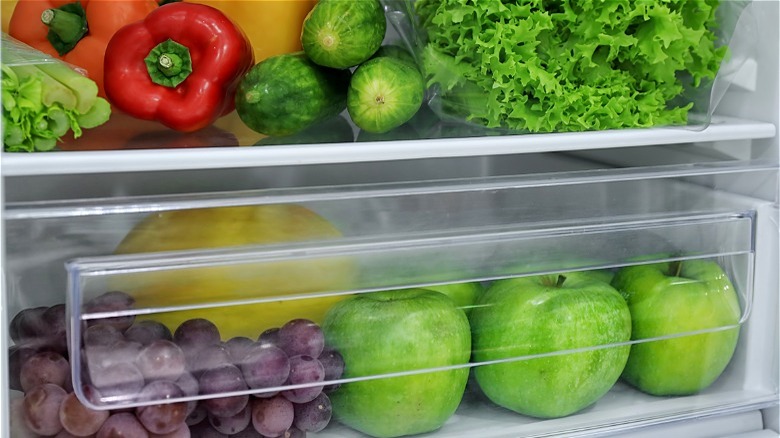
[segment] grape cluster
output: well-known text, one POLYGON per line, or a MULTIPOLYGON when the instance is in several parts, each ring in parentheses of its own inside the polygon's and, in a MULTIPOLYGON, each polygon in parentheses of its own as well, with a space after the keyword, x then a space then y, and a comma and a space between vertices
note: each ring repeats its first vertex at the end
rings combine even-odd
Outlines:
MULTIPOLYGON (((124 316, 89 320, 83 327, 82 358, 82 392, 94 405, 109 404, 114 410, 93 410, 81 403, 73 391, 65 332, 65 306, 57 306, 21 310, 11 321, 10 333, 15 345, 10 348, 11 388, 25 393, 18 410, 17 425, 34 436, 155 437, 305 437, 307 432, 316 432, 325 428, 331 419, 331 404, 327 394, 338 388, 338 384, 325 384, 341 377, 345 365, 339 352, 326 346, 321 328, 311 320, 297 319, 262 333, 255 339, 236 337, 223 341, 215 324, 202 318, 187 320, 173 331, 159 322, 124 316), (186 399, 203 395, 214 397, 192 400, 186 399), (123 408, 123 404, 137 406, 123 408), (240 394, 219 396, 226 393, 240 394)), ((88 313, 129 310, 134 304, 132 297, 121 292, 108 292, 84 304, 88 313)))

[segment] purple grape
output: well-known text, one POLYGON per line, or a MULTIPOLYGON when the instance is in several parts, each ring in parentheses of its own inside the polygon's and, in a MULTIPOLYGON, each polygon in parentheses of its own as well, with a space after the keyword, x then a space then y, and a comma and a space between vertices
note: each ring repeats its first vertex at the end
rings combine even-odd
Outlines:
POLYGON ((217 344, 221 342, 219 331, 216 325, 210 321, 202 318, 195 318, 183 322, 173 333, 173 339, 184 351, 196 351, 203 347, 210 345, 217 344))
POLYGON ((280 327, 274 327, 266 330, 259 335, 257 342, 263 345, 270 345, 278 347, 280 346, 279 333, 280 327))
POLYGON ((192 436, 189 428, 185 423, 178 428, 172 432, 165 434, 155 434, 151 433, 149 438, 191 438, 192 436))
POLYGON ((233 411, 233 415, 248 405, 249 397, 247 396, 232 396, 230 397, 223 397, 204 400, 201 402, 205 405, 207 412, 211 413, 222 414, 221 417, 229 417, 233 411))
POLYGON ((306 432, 301 430, 298 428, 294 426, 292 426, 292 427, 285 431, 280 437, 281 438, 306 438, 306 432))
MULTIPOLYGON (((340 379, 342 377, 344 369, 344 363, 343 356, 336 350, 332 348, 326 347, 318 359, 323 365, 325 372, 324 381, 332 381, 340 379)), ((337 383, 335 384, 326 385, 323 389, 324 391, 329 392, 338 388, 341 385, 337 383)))
POLYGON ((305 319, 295 319, 288 322, 281 327, 278 334, 279 340, 279 345, 290 357, 301 355, 305 355, 317 358, 323 350, 325 342, 324 336, 320 327, 312 321, 305 319))
POLYGON ((24 314, 27 309, 23 309, 16 313, 11 319, 9 323, 9 336, 14 343, 18 344, 24 341, 21 338, 20 332, 20 328, 21 322, 24 317, 24 314))
POLYGON ((22 391, 22 387, 20 378, 22 366, 26 360, 37 353, 38 349, 25 345, 15 345, 10 347, 8 351, 9 385, 10 389, 20 391, 22 391))
POLYGON ((212 415, 208 415, 208 419, 213 428, 220 432, 228 435, 232 435, 242 431, 248 427, 251 421, 251 405, 247 404, 245 408, 236 415, 229 417, 220 417, 212 415))
POLYGON ((196 377, 206 371, 220 367, 224 365, 233 364, 228 350, 223 345, 219 344, 210 344, 212 345, 207 345, 200 349, 196 353, 189 357, 188 366, 189 369, 196 377))
POLYGON ((228 353, 232 363, 238 364, 252 347, 255 345, 255 341, 247 337, 240 336, 236 336, 224 342, 223 345, 228 353))
POLYGON ((46 330, 46 324, 43 319, 43 314, 48 308, 44 306, 29 308, 24 309, 17 313, 11 321, 9 327, 9 333, 12 340, 16 343, 21 343, 33 341, 43 336, 47 335, 46 330))
MULTIPOLYGON (((247 387, 240 370, 236 366, 228 364, 223 366, 206 371, 200 375, 198 382, 201 394, 218 394, 222 393, 247 390, 247 387)), ((245 407, 248 402, 248 395, 233 396, 216 398, 203 400, 202 403, 210 414, 222 417, 229 417, 237 414, 245 407)))
POLYGON ((59 418, 59 412, 60 406, 67 395, 64 389, 57 385, 49 383, 44 383, 33 388, 25 393, 23 405, 26 423, 30 430, 40 435, 48 436, 57 434, 62 428, 59 418))
POLYGON ((240 363, 240 367, 243 376, 249 388, 256 389, 260 389, 274 387, 283 385, 288 379, 290 371, 290 361, 287 355, 279 348, 269 345, 257 345, 248 352, 240 363))
POLYGON ((266 399, 254 399, 252 406, 252 423, 254 427, 260 434, 271 437, 277 437, 281 435, 292 426, 294 417, 294 410, 293 405, 290 401, 280 395, 266 399))
POLYGON ((48 345, 51 349, 65 355, 67 354, 67 334, 66 329, 67 325, 65 304, 57 304, 46 309, 41 316, 46 328, 46 338, 43 342, 48 345))
POLYGON ((83 333, 83 339, 85 348, 87 347, 102 346, 110 346, 119 341, 125 340, 122 332, 112 325, 104 323, 90 325, 83 333))
POLYGON ((19 376, 19 378, 22 390, 26 392, 34 387, 44 383, 51 383, 61 387, 65 385, 66 380, 70 377, 70 366, 68 361, 61 355, 57 353, 48 351, 32 354, 22 365, 19 376))
POLYGON ((147 345, 156 340, 164 340, 171 341, 173 340, 173 336, 169 328, 165 325, 157 321, 151 320, 141 320, 136 322, 124 332, 124 335, 127 340, 138 342, 143 345, 147 345))
MULTIPOLYGON (((185 397, 193 397, 199 395, 199 387, 197 379, 190 373, 185 371, 175 382, 181 389, 185 397)), ((187 401, 187 414, 189 415, 195 409, 198 404, 197 400, 187 401)))
MULTIPOLYGON (((186 422, 187 414, 187 404, 184 402, 168 402, 152 405, 140 406, 136 408, 135 413, 139 421, 148 431, 154 434, 167 434, 173 432, 186 422)), ((163 401, 181 398, 184 395, 181 389, 174 382, 163 380, 155 380, 145 386, 139 394, 139 400, 144 401, 163 401)))
POLYGON ((196 425, 204 421, 208 416, 208 412, 203 404, 198 403, 192 411, 188 415, 185 421, 186 425, 192 426, 196 425))
POLYGON ((171 341, 163 340, 155 340, 141 350, 136 359, 136 365, 147 381, 164 379, 174 381, 178 379, 185 370, 186 366, 184 353, 176 344, 171 341))
POLYGON ((108 419, 103 424, 97 433, 95 438, 115 438, 119 437, 126 438, 149 438, 149 434, 133 413, 125 412, 110 415, 108 419))
POLYGON ((59 420, 66 431, 75 436, 87 436, 95 434, 109 416, 108 410, 94 410, 87 407, 78 399, 75 393, 70 393, 65 398, 59 408, 59 420))
POLYGON ((294 425, 302 431, 307 432, 318 432, 324 429, 330 421, 332 414, 332 406, 329 397, 324 393, 320 393, 315 399, 309 402, 298 404, 294 404, 294 425))
MULTIPOLYGON (((304 356, 295 356, 290 358, 290 373, 287 384, 293 385, 322 382, 324 379, 324 367, 318 360, 311 357, 303 355, 304 356)), ((282 391, 282 395, 293 403, 304 403, 314 400, 323 389, 323 385, 318 385, 282 391)))
POLYGON ((203 421, 190 427, 190 432, 192 437, 203 438, 228 438, 228 436, 214 429, 208 421, 203 421))
POLYGON ((110 403, 120 403, 134 400, 139 391, 144 387, 144 379, 142 374, 134 364, 130 363, 119 363, 104 367, 90 368, 89 371, 91 382, 100 392, 103 396, 104 400, 110 403))
POLYGON ((197 396, 199 393, 199 385, 197 380, 191 373, 184 371, 175 382, 182 390, 185 396, 190 397, 197 396))
POLYGON ((121 340, 107 346, 103 345, 85 347, 84 352, 84 356, 86 359, 86 364, 89 368, 96 367, 106 367, 120 363, 134 363, 142 348, 141 344, 134 342, 121 340))
MULTIPOLYGON (((116 312, 134 309, 135 299, 126 293, 119 291, 111 291, 105 293, 86 302, 83 307, 83 313, 88 314, 93 313, 116 312)), ((133 323, 135 319, 134 315, 110 317, 90 320, 88 324, 89 326, 103 323, 111 325, 121 332, 127 330, 133 323)))

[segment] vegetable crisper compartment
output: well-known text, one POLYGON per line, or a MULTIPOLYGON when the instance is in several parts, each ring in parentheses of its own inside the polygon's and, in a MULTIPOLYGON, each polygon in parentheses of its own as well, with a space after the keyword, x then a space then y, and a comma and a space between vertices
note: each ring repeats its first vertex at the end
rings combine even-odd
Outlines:
POLYGON ((535 419, 564 417, 582 410, 604 397, 620 378, 647 394, 662 396, 695 394, 710 386, 722 373, 732 357, 751 303, 752 217, 739 214, 714 218, 662 219, 653 224, 579 230, 576 236, 545 230, 456 235, 386 241, 346 241, 325 244, 218 251, 195 251, 161 255, 113 256, 75 261, 70 264, 71 353, 75 389, 95 408, 110 409, 171 403, 197 401, 216 416, 234 416, 256 398, 268 403, 283 399, 295 406, 331 402, 339 422, 372 436, 422 432, 440 427, 461 404, 472 367, 476 389, 491 402, 535 419), (575 253, 588 241, 605 245, 613 237, 625 242, 623 262, 578 262, 578 269, 589 263, 595 268, 557 273, 559 266, 517 265, 510 255, 549 246, 575 253), (648 240, 668 236, 682 245, 674 255, 646 253, 648 240), (738 237, 716 254, 694 243, 712 235, 738 237), (206 300, 196 284, 207 284, 214 293, 206 300), (155 298, 172 304, 157 306, 155 298))
MULTIPOLYGON (((611 180, 584 174, 579 178, 541 180, 506 178, 296 190, 278 190, 12 205, 7 216, 11 308, 24 308, 24 291, 53 280, 52 289, 67 284, 68 351, 74 390, 84 404, 98 410, 163 409, 176 415, 195 409, 225 418, 247 408, 322 406, 336 418, 323 433, 349 437, 352 429, 376 436, 394 435, 396 425, 432 430, 456 413, 479 419, 472 425, 489 427, 492 417, 509 415, 514 426, 534 427, 540 418, 563 417, 575 428, 628 418, 621 408, 644 400, 648 405, 628 416, 647 418, 675 411, 673 398, 652 396, 626 386, 618 377, 628 361, 627 351, 660 345, 669 352, 675 342, 689 346, 702 339, 703 354, 716 356, 700 390, 671 383, 676 394, 696 393, 696 406, 715 407, 728 400, 748 401, 744 354, 735 354, 739 367, 719 380, 750 314, 757 217, 764 203, 669 179, 611 180), (580 386, 593 379, 602 381, 580 398, 551 386, 543 392, 564 395, 575 404, 530 411, 509 404, 489 389, 531 390, 528 383, 563 382, 567 365, 580 386), (640 290, 656 280, 671 288, 662 300, 640 290), (497 335, 523 327, 522 334, 536 334, 519 345, 497 335), (598 380, 595 371, 611 357, 617 362, 598 380), (392 397, 411 401, 393 405, 402 411, 387 410, 392 397), (660 301, 668 328, 656 321, 660 301), (501 369, 526 378, 505 381, 501 369), (415 415, 403 410, 419 405, 427 407, 415 415), (432 397, 414 401, 407 391, 432 397), (634 326, 643 320, 649 323, 641 331, 634 326)), ((682 378, 688 384, 698 381, 686 373, 682 378)), ((659 395, 671 389, 646 389, 659 395)))

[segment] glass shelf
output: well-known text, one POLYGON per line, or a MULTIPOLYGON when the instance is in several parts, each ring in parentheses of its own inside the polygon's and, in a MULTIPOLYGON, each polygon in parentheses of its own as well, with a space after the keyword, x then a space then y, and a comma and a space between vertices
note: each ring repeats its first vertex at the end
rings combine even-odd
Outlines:
MULTIPOLYGON (((435 158, 464 157, 607 149, 656 145, 695 143, 773 138, 777 128, 771 123, 725 117, 714 117, 710 126, 690 126, 567 133, 503 135, 456 133, 444 127, 434 130, 435 134, 427 138, 277 145, 249 147, 196 147, 184 141, 184 146, 177 144, 177 138, 167 135, 146 135, 139 144, 113 150, 97 150, 110 148, 111 136, 104 136, 102 144, 96 144, 86 150, 73 150, 34 154, 2 153, 2 173, 7 176, 24 176, 92 173, 263 167, 341 163, 374 162, 435 158)), ((212 138, 207 133, 196 141, 200 146, 224 144, 224 136, 218 133, 212 138)))

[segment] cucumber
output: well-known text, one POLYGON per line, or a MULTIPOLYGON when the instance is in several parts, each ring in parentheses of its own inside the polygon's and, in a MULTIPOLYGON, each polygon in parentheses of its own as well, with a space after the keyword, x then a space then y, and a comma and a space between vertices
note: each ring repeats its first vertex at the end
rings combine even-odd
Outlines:
POLYGON ((405 123, 411 119, 421 107, 425 91, 424 81, 419 71, 407 62, 393 57, 383 56, 369 60, 362 64, 355 70, 350 83, 347 101, 347 109, 353 121, 361 130, 373 133, 384 133, 405 123))
POLYGON ((250 128, 259 133, 271 136, 280 136, 291 135, 328 118, 336 116, 346 108, 346 97, 351 75, 350 71, 325 68, 314 63, 302 52, 270 57, 253 66, 242 79, 238 86, 235 99, 236 110, 241 120, 250 128))
POLYGON ((301 43, 304 51, 315 63, 327 67, 343 69, 355 66, 369 59, 381 45, 386 33, 386 23, 383 9, 378 0, 320 0, 305 18, 301 35, 301 43))

